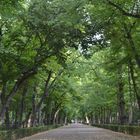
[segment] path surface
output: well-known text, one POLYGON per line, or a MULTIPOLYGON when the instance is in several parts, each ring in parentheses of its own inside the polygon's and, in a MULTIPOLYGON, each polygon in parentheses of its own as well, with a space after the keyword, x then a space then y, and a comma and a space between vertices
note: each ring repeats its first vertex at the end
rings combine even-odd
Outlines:
POLYGON ((20 140, 140 140, 140 139, 137 138, 132 136, 127 135, 120 133, 119 133, 104 129, 93 127, 88 126, 79 124, 74 124, 70 125, 59 128, 45 132, 34 135, 30 137, 26 137, 26 138, 20 140))

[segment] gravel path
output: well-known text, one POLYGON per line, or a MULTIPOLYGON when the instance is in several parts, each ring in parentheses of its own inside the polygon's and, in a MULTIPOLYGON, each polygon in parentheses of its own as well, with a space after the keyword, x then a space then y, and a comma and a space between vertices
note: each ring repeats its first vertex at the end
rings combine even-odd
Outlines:
POLYGON ((120 133, 119 133, 104 129, 93 127, 88 126, 80 124, 72 124, 70 125, 55 129, 45 132, 34 135, 30 137, 27 137, 20 140, 140 140, 140 139, 133 136, 127 135, 120 133))

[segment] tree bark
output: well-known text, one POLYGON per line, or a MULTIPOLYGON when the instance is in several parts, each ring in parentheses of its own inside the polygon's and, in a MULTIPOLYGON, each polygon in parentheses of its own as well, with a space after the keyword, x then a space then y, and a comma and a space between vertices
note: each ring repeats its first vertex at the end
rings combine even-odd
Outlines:
POLYGON ((129 65, 130 69, 131 77, 133 85, 134 91, 136 95, 138 106, 140 111, 140 95, 139 95, 137 86, 134 75, 134 70, 133 63, 130 61, 129 65))
POLYGON ((24 86, 22 95, 21 100, 19 114, 20 114, 19 119, 19 127, 21 127, 23 118, 23 114, 25 105, 25 99, 27 91, 27 84, 24 85, 26 86, 24 86))
POLYGON ((133 98, 132 93, 133 93, 132 89, 132 85, 131 81, 132 83, 131 76, 130 70, 131 72, 130 67, 131 63, 130 65, 131 61, 130 59, 128 66, 128 77, 129 91, 130 105, 129 106, 130 110, 129 108, 129 118, 128 123, 131 124, 132 124, 133 120, 133 98))
POLYGON ((50 81, 52 75, 52 71, 49 71, 49 74, 45 84, 44 91, 44 92, 37 106, 36 107, 36 114, 40 109, 42 104, 46 96, 49 96, 47 95, 49 91, 48 90, 49 81, 50 81))
POLYGON ((120 6, 118 6, 120 5, 112 2, 113 1, 107 0, 108 4, 114 7, 119 10, 122 14, 122 15, 134 18, 139 19, 140 18, 140 14, 134 14, 126 11, 120 6))
POLYGON ((36 69, 31 69, 29 70, 24 73, 18 78, 16 83, 15 84, 8 96, 6 97, 5 102, 2 106, 0 113, 0 118, 2 121, 2 117, 3 119, 6 111, 6 108, 9 108, 9 106, 13 97, 16 93, 24 81, 36 73, 36 69))
MULTIPOLYGON (((32 128, 35 124, 36 118, 36 112, 35 99, 35 91, 33 91, 32 100, 32 108, 31 121, 31 126, 32 128)), ((35 87, 34 86, 34 88, 35 88, 35 87)))
MULTIPOLYGON (((3 85, 1 94, 0 98, 1 102, 1 109, 5 104, 6 96, 7 82, 3 82, 3 85)), ((1 122, 3 125, 5 117, 4 115, 5 115, 4 113, 1 117, 1 122)), ((8 108, 5 108, 5 112, 7 109, 8 108)))
POLYGON ((126 24, 124 24, 125 34, 126 32, 126 38, 128 41, 130 45, 130 48, 134 57, 137 64, 140 69, 140 57, 137 50, 134 42, 132 37, 131 32, 132 26, 129 30, 126 24))
POLYGON ((120 124, 124 124, 125 122, 126 117, 125 114, 125 107, 124 92, 124 86, 122 76, 122 68, 119 68, 118 71, 118 91, 117 96, 118 106, 119 118, 119 122, 120 124))
POLYGON ((58 114, 60 110, 59 108, 55 113, 53 119, 53 125, 57 124, 56 123, 56 119, 58 114))
POLYGON ((5 120, 6 128, 6 129, 10 129, 10 124, 9 111, 7 107, 6 112, 5 120))

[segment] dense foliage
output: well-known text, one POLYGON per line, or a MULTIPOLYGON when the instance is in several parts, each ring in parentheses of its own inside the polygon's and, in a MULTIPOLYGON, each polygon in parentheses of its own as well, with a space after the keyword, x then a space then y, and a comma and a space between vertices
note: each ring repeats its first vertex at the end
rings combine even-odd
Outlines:
POLYGON ((89 123, 105 124, 106 123, 129 124, 137 124, 140 117, 140 87, 138 86, 140 83, 140 42, 139 38, 140 34, 140 4, 139 0, 130 1, 120 0, 58 0, 1 0, 0 7, 0 118, 2 126, 7 129, 12 128, 29 127, 59 123, 63 124, 75 119, 89 123))

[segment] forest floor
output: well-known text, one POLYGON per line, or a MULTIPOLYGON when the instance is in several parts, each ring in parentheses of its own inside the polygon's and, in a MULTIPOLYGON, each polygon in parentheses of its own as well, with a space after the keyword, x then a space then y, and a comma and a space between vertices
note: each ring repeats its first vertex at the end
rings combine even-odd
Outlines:
POLYGON ((67 126, 66 126, 51 130, 47 131, 48 132, 39 133, 30 137, 27 137, 19 140, 140 140, 138 137, 136 137, 112 131, 100 128, 93 127, 80 124, 72 124, 67 126))

